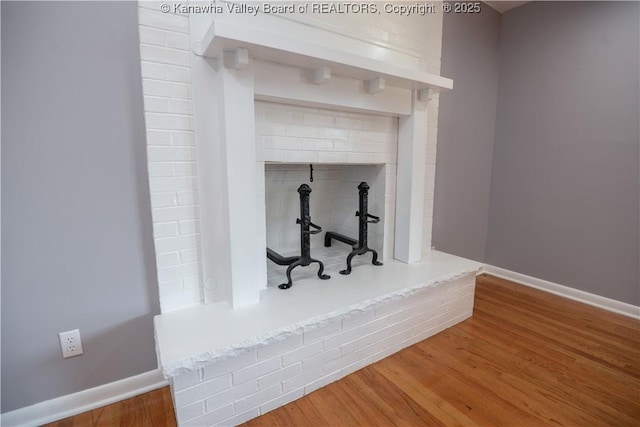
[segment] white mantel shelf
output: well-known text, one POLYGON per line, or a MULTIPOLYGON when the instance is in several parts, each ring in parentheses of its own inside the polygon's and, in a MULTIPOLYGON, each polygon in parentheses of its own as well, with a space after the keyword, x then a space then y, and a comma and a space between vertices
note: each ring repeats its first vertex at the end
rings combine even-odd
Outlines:
MULTIPOLYGON (((311 70, 329 66, 333 74, 365 81, 383 77, 389 85, 409 89, 421 90, 430 89, 435 93, 453 89, 453 80, 413 68, 399 66, 392 62, 373 58, 320 43, 309 37, 304 36, 306 29, 298 33, 287 31, 271 31, 269 26, 260 28, 247 25, 247 22, 237 22, 221 20, 213 20, 201 42, 194 44, 193 49, 196 54, 207 57, 217 57, 221 51, 242 48, 247 48, 253 58, 311 70)), ((368 44, 370 49, 383 51, 387 49, 368 44)), ((345 37, 346 42, 351 41, 345 37)))
POLYGON ((235 309, 224 303, 197 306, 163 314, 155 317, 156 341, 160 368, 166 378, 174 377, 200 368, 323 326, 330 322, 346 318, 381 304, 385 304, 414 294, 426 288, 440 286, 458 278, 478 271, 482 264, 438 251, 431 251, 422 262, 407 264, 396 261, 387 261, 383 267, 368 265, 358 266, 349 276, 333 275, 330 280, 322 281, 309 279, 297 281, 291 289, 285 291, 275 288, 264 290, 260 303, 235 309))

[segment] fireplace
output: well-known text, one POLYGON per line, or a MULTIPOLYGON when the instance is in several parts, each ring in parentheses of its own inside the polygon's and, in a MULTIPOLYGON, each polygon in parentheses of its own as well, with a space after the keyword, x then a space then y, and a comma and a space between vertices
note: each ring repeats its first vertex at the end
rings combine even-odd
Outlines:
MULTIPOLYGON (((337 244, 325 249, 323 240, 325 232, 331 231, 358 238, 358 185, 366 181, 371 188, 368 194, 370 212, 382 220, 370 229, 368 235, 370 246, 376 250, 381 258, 392 258, 394 239, 398 121, 395 117, 257 101, 255 105, 256 115, 256 140, 261 158, 272 159, 265 162, 265 192, 267 247, 288 256, 300 253, 300 237, 296 222, 299 217, 299 201, 297 187, 306 182, 312 189, 310 205, 313 222, 323 227, 323 234, 311 237, 312 252, 319 256, 331 274, 339 274, 351 249, 349 245, 337 244), (289 156, 301 158, 308 155, 316 156, 310 164, 275 161, 289 156), (341 163, 320 162, 322 155, 343 155, 341 163), (380 163, 365 163, 376 160, 380 163)), ((284 277, 286 267, 267 261, 268 284, 273 285, 284 277)), ((311 272, 299 270, 294 274, 304 278, 313 277, 311 272)), ((355 258, 354 265, 362 264, 361 258, 355 258)))
POLYGON ((235 424, 286 403, 471 316, 475 276, 479 264, 430 250, 438 91, 451 89, 452 81, 438 75, 441 15, 428 16, 421 20, 398 21, 398 17, 381 17, 376 24, 399 37, 414 32, 413 46, 424 46, 424 31, 428 32, 427 55, 420 54, 371 37, 348 33, 318 17, 259 13, 255 16, 233 13, 181 15, 154 10, 155 4, 140 2, 141 46, 149 154, 149 169, 162 313, 155 321, 159 365, 171 384, 178 421, 182 425, 235 424), (373 264, 372 254, 354 257, 351 274, 340 274, 353 247, 337 239, 327 249, 323 233, 309 242, 312 255, 324 262, 331 279, 319 280, 315 268, 300 270, 291 289, 277 289, 283 273, 266 260, 267 246, 286 256, 299 251, 298 190, 303 183, 311 186, 310 205, 312 221, 327 231, 358 238, 359 190, 362 181, 369 186, 368 212, 380 221, 369 226, 367 246, 377 250, 382 266, 373 264), (158 97, 169 98, 169 111, 157 113, 158 97))

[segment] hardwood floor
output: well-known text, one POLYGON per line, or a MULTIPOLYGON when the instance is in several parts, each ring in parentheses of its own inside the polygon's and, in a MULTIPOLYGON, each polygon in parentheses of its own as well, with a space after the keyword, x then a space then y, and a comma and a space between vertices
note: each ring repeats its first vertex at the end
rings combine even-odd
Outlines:
MULTIPOLYGON (((474 313, 473 317, 443 332, 302 398, 248 422, 244 426, 410 426, 437 425, 526 426, 549 425, 582 426, 640 426, 640 321, 621 316, 490 276, 478 276, 474 313)), ((51 426, 86 426, 105 425, 158 426, 174 424, 168 391, 156 391, 164 397, 155 399, 159 409, 146 408, 152 401, 141 397, 135 398, 143 407, 121 402, 112 416, 104 408, 56 423, 51 426), (123 414, 128 406, 135 416, 130 418, 123 414)))
POLYGON ((171 395, 169 387, 165 387, 132 398, 90 411, 46 425, 45 427, 84 427, 88 426, 103 427, 121 426, 126 427, 175 427, 176 425, 171 395))

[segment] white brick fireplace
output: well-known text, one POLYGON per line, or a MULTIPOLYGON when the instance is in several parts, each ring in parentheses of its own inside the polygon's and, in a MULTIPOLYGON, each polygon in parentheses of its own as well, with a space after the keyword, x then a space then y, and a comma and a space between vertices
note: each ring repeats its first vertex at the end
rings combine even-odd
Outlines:
POLYGON ((430 250, 438 100, 437 92, 451 89, 452 81, 438 75, 442 18, 439 12, 410 17, 387 14, 362 15, 268 14, 229 13, 228 2, 217 2, 213 14, 169 4, 167 14, 162 3, 140 2, 140 33, 150 181, 162 315, 155 318, 159 365, 171 383, 179 425, 228 425, 242 422, 297 398, 471 316, 476 263, 430 250), (330 266, 330 281, 300 275, 288 291, 268 286, 266 243, 291 250, 291 234, 281 220, 285 197, 272 192, 308 180, 310 163, 318 179, 312 185, 311 203, 320 203, 311 212, 340 232, 354 234, 346 219, 330 220, 338 211, 353 212, 357 180, 367 180, 372 188, 371 212, 382 220, 369 234, 385 265, 371 266, 369 255, 362 257, 350 276, 337 275, 338 266, 330 266))

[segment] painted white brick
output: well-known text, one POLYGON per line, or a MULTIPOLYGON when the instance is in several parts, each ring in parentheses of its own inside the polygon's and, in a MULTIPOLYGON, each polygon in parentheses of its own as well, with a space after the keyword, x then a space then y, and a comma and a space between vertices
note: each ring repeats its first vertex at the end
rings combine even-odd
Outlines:
POLYGON ((280 384, 277 384, 272 387, 247 396, 243 399, 241 399, 234 403, 234 408, 237 413, 245 412, 251 409, 258 408, 262 404, 276 398, 282 394, 282 388, 280 384))
POLYGON ((360 349, 358 350, 341 356, 340 358, 330 361, 323 365, 323 372, 326 374, 332 373, 336 371, 341 370, 355 363, 370 357, 368 350, 364 349, 360 349))
POLYGON ((366 359, 359 360, 349 365, 342 369, 340 373, 342 377, 344 377, 349 375, 371 364, 372 363, 372 359, 371 357, 367 357, 366 359))
POLYGON ((203 372, 204 374, 204 379, 212 378, 224 374, 239 370, 257 362, 256 351, 250 351, 229 359, 219 361, 212 365, 205 367, 203 372))
POLYGON ((359 332, 362 336, 376 332, 380 330, 389 326, 389 321, 388 317, 383 317, 375 320, 366 324, 362 325, 358 328, 359 332))
MULTIPOLYGON (((238 385, 212 393, 198 400, 207 399, 206 410, 215 410, 221 406, 226 408, 227 403, 234 403, 235 414, 246 414, 251 417, 256 415, 255 408, 260 405, 261 412, 284 404, 366 366, 401 349, 436 333, 469 316, 473 306, 473 278, 471 274, 453 283, 453 287, 436 287, 409 297, 418 303, 394 306, 398 309, 411 312, 414 316, 384 327, 389 315, 374 319, 365 323, 361 323, 343 332, 331 323, 323 328, 305 333, 315 332, 310 342, 303 346, 299 335, 271 345, 283 352, 282 347, 295 346, 281 355, 276 354, 270 359, 256 363, 258 356, 255 352, 251 355, 248 366, 234 371, 230 364, 224 369, 218 368, 217 375, 224 371, 232 372, 232 383, 238 385), (341 345, 342 357, 337 347, 305 357, 302 361, 280 369, 280 359, 294 360, 319 350, 321 342, 338 342, 351 339, 341 345), (427 312, 421 309, 430 304, 434 308, 427 312), (360 335, 350 335, 354 331, 360 335), (370 330, 370 335, 362 335, 370 330), (259 386, 256 393, 256 380, 259 386), (460 308, 467 310, 461 313, 460 308)), ((225 372, 221 377, 216 377, 212 382, 224 378, 227 385, 229 373, 225 372)), ((203 385, 198 384, 181 392, 192 392, 203 385)), ((371 318, 364 312, 358 316, 359 320, 371 318)), ((188 381, 197 381, 199 377, 195 376, 188 381)), ((237 416, 232 414, 228 418, 237 416)))
POLYGON ((331 140, 312 139, 306 138, 302 140, 302 148, 306 150, 327 151, 333 151, 334 142, 331 140))
POLYGON ((196 248, 192 249, 189 249, 183 250, 179 252, 179 258, 180 262, 185 263, 199 262, 199 250, 196 248))
POLYGON ((211 426, 216 425, 222 420, 230 417, 234 414, 233 411, 233 405, 229 405, 215 411, 207 413, 205 415, 193 419, 184 423, 180 422, 180 425, 189 427, 190 426, 196 427, 211 426))
POLYGON ((155 146, 160 145, 162 146, 171 144, 171 133, 164 131, 150 130, 146 130, 147 146, 155 146))
POLYGON ((375 310, 375 318, 381 318, 390 314, 401 310, 403 305, 403 300, 397 300, 395 301, 387 302, 383 304, 377 305, 374 310, 375 310))
POLYGON ((322 342, 317 342, 310 345, 304 346, 296 349, 287 353, 282 354, 282 365, 287 366, 300 361, 321 352, 323 348, 322 342))
POLYGON ((178 224, 174 222, 170 222, 166 223, 154 223, 153 227, 154 231, 154 238, 156 239, 160 238, 167 237, 177 236, 178 232, 178 224))
POLYGON ((180 292, 184 290, 183 285, 183 280, 173 280, 175 281, 163 282, 159 282, 159 289, 161 295, 166 295, 170 293, 180 292))
POLYGON ((304 390, 305 395, 310 393, 318 389, 338 380, 343 377, 339 371, 322 377, 305 385, 304 390))
POLYGON ((363 119, 357 119, 346 117, 336 117, 336 127, 344 129, 363 129, 363 119))
POLYGON ((308 126, 335 127, 335 123, 336 121, 335 117, 331 114, 320 114, 308 112, 303 114, 303 123, 308 126))
POLYGON ((153 96, 177 98, 185 98, 189 99, 191 90, 189 85, 181 83, 161 81, 143 78, 143 93, 147 96, 153 96))
POLYGON ((351 153, 347 153, 347 161, 350 163, 358 163, 363 164, 378 163, 382 163, 386 160, 384 155, 379 155, 375 153, 353 153, 349 152, 351 153))
POLYGON ((304 389, 299 389, 283 395, 260 406, 260 413, 263 414, 298 399, 304 395, 304 389))
POLYGON ((261 122, 257 122, 255 125, 255 130, 257 135, 270 136, 281 136, 285 135, 284 125, 280 124, 276 124, 261 122))
POLYGON ((256 116, 261 116, 262 121, 266 122, 287 123, 292 123, 292 113, 288 109, 282 108, 270 108, 265 106, 273 105, 277 104, 260 103, 256 101, 256 116))
POLYGON ((177 195, 178 204, 181 205, 197 205, 197 193, 193 192, 179 192, 177 195))
POLYGON ((197 207, 193 206, 180 206, 178 207, 156 208, 152 209, 152 212, 154 220, 160 222, 176 221, 181 220, 187 220, 198 217, 198 211, 197 207))
POLYGON ((162 97, 158 97, 144 96, 144 106, 146 112, 161 112, 166 113, 170 112, 170 99, 162 97))
POLYGON ((324 339, 323 342, 325 351, 331 348, 336 347, 353 340, 359 337, 359 333, 357 329, 351 329, 343 332, 330 337, 324 339))
POLYGON ((149 27, 143 27, 139 27, 139 32, 140 42, 146 44, 153 44, 157 45, 164 46, 165 32, 161 30, 155 28, 149 27))
POLYGON ((426 306, 423 304, 415 304, 407 307, 402 311, 389 315, 389 323, 393 325, 404 322, 417 316, 419 316, 425 313, 425 310, 428 310, 433 303, 429 301, 426 306))
POLYGON ((354 340, 344 344, 340 347, 341 355, 345 355, 351 353, 360 349, 374 343, 377 337, 373 334, 368 335, 362 336, 354 340))
POLYGON ((171 48, 186 50, 189 50, 190 46, 189 45, 189 36, 185 34, 182 34, 170 31, 166 31, 165 34, 164 45, 171 48))
MULTIPOLYGON (((164 268, 176 265, 180 263, 179 254, 175 252, 173 253, 158 254, 156 257, 156 260, 158 268, 164 268)), ((160 281, 164 281, 167 279, 160 279, 161 275, 158 275, 160 281)))
POLYGON ((259 416, 260 415, 259 408, 254 408, 252 409, 238 414, 230 418, 221 421, 219 425, 226 426, 234 426, 239 425, 259 416))
POLYGON ((195 145, 193 133, 192 131, 172 131, 172 144, 179 146, 193 146, 195 145))
POLYGON ((164 265, 158 265, 158 281, 168 281, 175 280, 188 277, 197 276, 201 273, 201 267, 199 263, 188 263, 190 264, 174 265, 176 266, 167 267, 164 265))
POLYGON ((192 104, 191 100, 177 99, 171 99, 170 102, 170 107, 169 111, 173 113, 183 114, 187 114, 191 115, 193 111, 192 104))
POLYGON ((346 163, 348 160, 348 156, 346 152, 341 153, 339 152, 318 152, 318 163, 346 163))
POLYGON ((168 13, 167 14, 160 12, 159 7, 156 11, 143 8, 138 8, 139 18, 140 25, 146 26, 174 31, 187 34, 189 30, 189 25, 188 18, 168 13))
POLYGON ((184 236, 165 238, 157 239, 155 240, 156 250, 158 253, 162 253, 169 252, 186 249, 194 248, 198 246, 197 235, 190 235, 188 236, 184 236))
POLYGON ((332 334, 341 330, 341 323, 338 319, 338 321, 334 321, 324 326, 306 331, 304 332, 303 336, 303 340, 304 344, 308 344, 315 341, 321 340, 328 335, 332 334))
POLYGON ((202 291, 201 289, 178 292, 173 292, 165 294, 162 287, 162 282, 159 286, 160 292, 160 304, 162 313, 173 311, 182 308, 202 303, 202 291))
MULTIPOLYGON (((155 176, 153 177, 162 176, 173 176, 174 172, 173 165, 170 163, 154 162, 156 163, 148 163, 148 170, 149 176, 155 176)), ((166 193, 155 193, 158 194, 168 194, 166 193)), ((157 148, 155 147, 149 147, 152 148, 157 148)))
POLYGON ((303 148, 303 141, 299 138, 295 138, 280 136, 263 136, 264 146, 265 149, 299 150, 303 148))
MULTIPOLYGON (((145 116, 147 128, 152 129, 177 130, 193 130, 192 117, 189 115, 167 114, 157 113, 146 113, 145 116)), ((192 160, 195 158, 191 156, 188 160, 192 160)), ((175 159, 178 160, 187 160, 185 159, 175 159)))
POLYGON ((288 136, 306 138, 316 138, 336 140, 346 140, 348 137, 348 132, 342 129, 332 128, 309 127, 297 125, 284 125, 284 134, 288 136))
POLYGON ((330 361, 337 359, 341 356, 340 349, 336 347, 316 355, 303 360, 302 362, 304 371, 311 370, 317 367, 321 366, 330 361))
POLYGON ((151 196, 151 204, 153 208, 171 207, 176 205, 176 193, 152 193, 151 196))
POLYGON ((372 321, 374 318, 374 314, 375 314, 373 310, 366 310, 359 313, 353 314, 351 316, 347 317, 342 320, 342 328, 345 330, 349 329, 361 324, 372 321))
POLYGON ((258 384, 259 390, 264 390, 272 386, 295 376, 302 372, 302 363, 298 363, 281 369, 266 375, 258 379, 258 384))
POLYGON ((276 356, 278 356, 284 352, 293 349, 302 345, 302 335, 294 335, 282 341, 280 341, 258 349, 258 360, 264 360, 276 356))
POLYGON ((279 369, 282 367, 281 359, 278 355, 274 357, 252 365, 237 371, 232 374, 234 384, 240 384, 257 378, 279 369))
POLYGON ((252 381, 236 386, 210 397, 205 400, 206 413, 212 412, 224 406, 231 404, 247 395, 257 392, 257 381, 252 381))
POLYGON ((303 163, 318 163, 318 152, 306 151, 285 151, 284 159, 283 160, 287 162, 294 163, 300 162, 303 163))
POLYGON ((198 370, 190 372, 172 378, 171 381, 172 389, 174 392, 179 391, 197 384, 201 381, 201 370, 198 370))
POLYGON ((196 186, 196 181, 195 177, 150 177, 149 180, 150 189, 152 193, 175 191, 192 191, 196 186))
POLYGON ((301 374, 294 377, 288 380, 285 380, 282 385, 283 393, 287 393, 291 391, 295 390, 299 388, 304 388, 305 385, 315 381, 323 376, 323 372, 321 367, 319 367, 314 369, 302 372, 301 374))
POLYGON ((186 406, 196 401, 204 399, 217 393, 230 388, 231 386, 231 375, 228 374, 208 381, 202 382, 195 386, 175 393, 175 402, 176 407, 186 406))
POLYGON ((179 83, 190 83, 190 70, 188 67, 165 64, 161 64, 147 61, 141 61, 141 72, 143 79, 147 79, 160 80, 179 83))
POLYGON ((186 161, 191 161, 195 160, 195 150, 191 147, 169 147, 164 146, 160 147, 149 147, 147 151, 148 155, 148 160, 151 162, 186 161))
POLYGON ((184 66, 190 66, 190 52, 183 50, 150 45, 142 44, 140 46, 141 60, 146 61, 155 62, 165 64, 184 66))
POLYGON ((185 221, 179 221, 178 223, 179 231, 180 235, 187 235, 192 234, 199 233, 199 222, 195 220, 189 220, 185 221))
POLYGON ((176 176, 196 176, 196 166, 195 162, 175 162, 172 164, 174 172, 176 176))
POLYGON ((202 278, 203 277, 199 276, 197 277, 193 277, 183 278, 182 281, 182 286, 184 290, 196 290, 201 288, 202 286, 202 278))
POLYGON ((196 417, 204 415, 204 402, 202 401, 195 402, 197 403, 177 408, 176 411, 176 418, 182 422, 190 420, 196 417))

